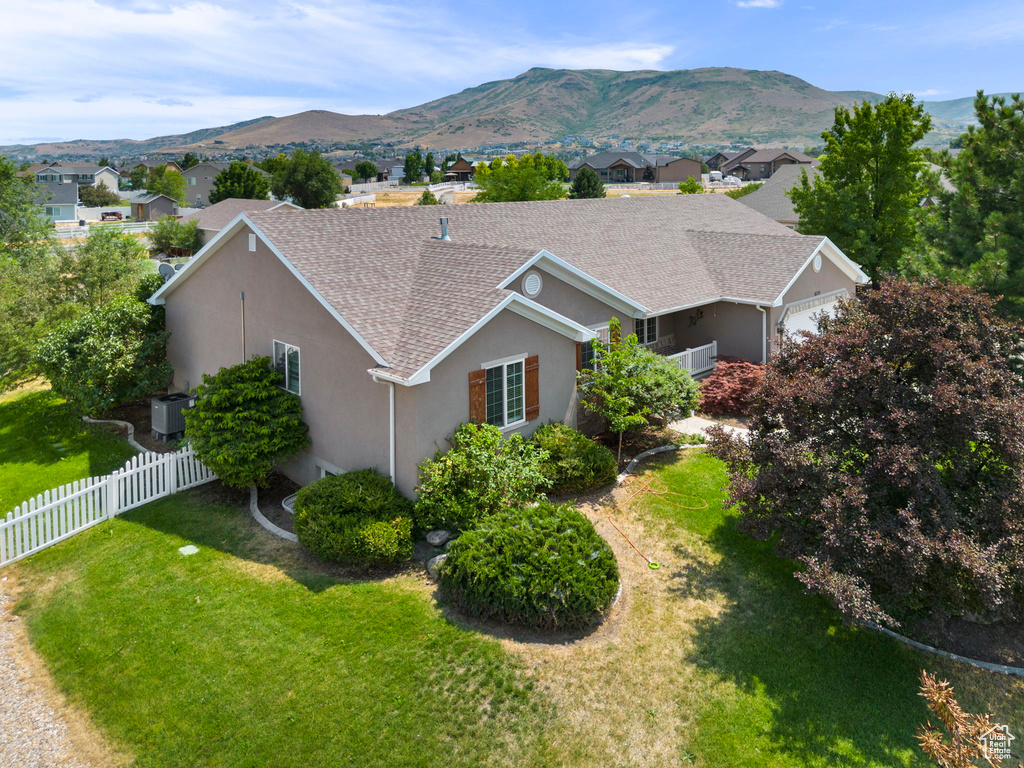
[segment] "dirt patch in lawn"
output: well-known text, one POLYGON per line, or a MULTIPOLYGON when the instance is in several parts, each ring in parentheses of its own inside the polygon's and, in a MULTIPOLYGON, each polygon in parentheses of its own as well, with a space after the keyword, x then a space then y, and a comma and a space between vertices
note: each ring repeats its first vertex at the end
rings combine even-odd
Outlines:
MULTIPOLYGON (((649 427, 624 434, 622 442, 622 452, 619 470, 622 471, 634 457, 647 450, 658 447, 679 443, 679 434, 665 426, 655 425, 649 427)), ((617 434, 605 432, 596 438, 597 442, 609 448, 614 454, 618 455, 619 444, 617 434)))
POLYGON ((259 489, 258 503, 261 513, 272 523, 289 532, 294 532, 294 515, 285 509, 282 503, 284 499, 296 493, 300 489, 299 485, 279 472, 272 472, 267 480, 267 484, 259 489))

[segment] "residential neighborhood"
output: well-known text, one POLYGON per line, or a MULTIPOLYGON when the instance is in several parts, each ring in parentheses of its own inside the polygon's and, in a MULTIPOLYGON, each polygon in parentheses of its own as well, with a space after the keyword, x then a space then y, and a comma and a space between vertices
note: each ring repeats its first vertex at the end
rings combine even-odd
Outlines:
POLYGON ((1024 767, 1024 451, 1024 68, 1016 7, 929 3, 804 6, 767 0, 626 7, 438 4, 422 7, 57 0, 43 5, 17 1, 1 11, 9 56, 0 79, 0 730, 0 768, 492 767, 913 768, 1024 767))

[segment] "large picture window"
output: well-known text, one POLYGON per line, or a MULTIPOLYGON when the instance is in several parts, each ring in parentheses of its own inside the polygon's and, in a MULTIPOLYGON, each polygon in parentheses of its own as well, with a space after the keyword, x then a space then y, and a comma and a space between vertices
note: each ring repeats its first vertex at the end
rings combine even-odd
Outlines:
POLYGON ((486 422, 501 427, 508 427, 525 421, 524 359, 520 359, 486 368, 485 390, 486 394, 486 422))
POLYGON ((640 344, 650 344, 656 342, 658 337, 657 328, 657 317, 642 319, 635 319, 635 333, 640 344))
POLYGON ((273 362, 275 370, 282 374, 283 380, 281 384, 282 388, 297 395, 301 395, 300 384, 300 352, 299 347, 274 340, 273 345, 273 362))

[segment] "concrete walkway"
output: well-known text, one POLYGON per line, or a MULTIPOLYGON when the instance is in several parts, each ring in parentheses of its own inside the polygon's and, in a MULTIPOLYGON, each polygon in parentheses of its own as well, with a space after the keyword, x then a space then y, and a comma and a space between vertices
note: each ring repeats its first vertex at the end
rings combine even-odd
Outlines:
MULTIPOLYGON (((707 434, 707 429, 718 424, 718 422, 696 416, 692 416, 669 424, 669 428, 677 432, 684 434, 707 434)), ((749 430, 745 428, 725 425, 721 425, 726 432, 745 436, 749 434, 749 430)))

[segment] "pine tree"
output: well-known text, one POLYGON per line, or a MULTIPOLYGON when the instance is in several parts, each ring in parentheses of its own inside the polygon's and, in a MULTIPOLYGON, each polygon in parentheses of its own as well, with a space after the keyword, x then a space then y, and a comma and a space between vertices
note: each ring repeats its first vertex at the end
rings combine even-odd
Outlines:
POLYGON ((606 197, 604 186, 596 172, 589 168, 584 167, 579 170, 570 187, 568 195, 570 199, 587 199, 602 198, 606 197))

